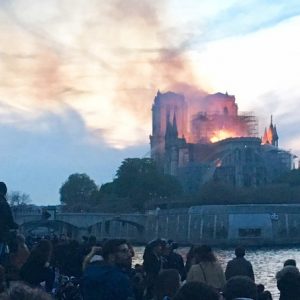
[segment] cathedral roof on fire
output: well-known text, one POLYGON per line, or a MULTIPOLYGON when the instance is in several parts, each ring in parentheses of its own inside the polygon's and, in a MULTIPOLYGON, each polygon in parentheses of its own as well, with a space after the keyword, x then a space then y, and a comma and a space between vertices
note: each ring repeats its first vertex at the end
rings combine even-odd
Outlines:
POLYGON ((190 151, 192 152, 193 160, 200 162, 213 162, 229 153, 230 153, 236 149, 244 149, 248 146, 254 147, 258 147, 257 148, 261 146, 261 140, 256 137, 236 137, 234 138, 228 138, 215 143, 208 143, 204 144, 200 143, 196 144, 189 144, 190 151))

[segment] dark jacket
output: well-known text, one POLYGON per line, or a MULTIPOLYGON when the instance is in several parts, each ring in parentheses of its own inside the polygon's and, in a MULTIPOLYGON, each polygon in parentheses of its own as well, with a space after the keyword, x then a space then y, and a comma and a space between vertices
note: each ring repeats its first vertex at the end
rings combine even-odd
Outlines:
POLYGON ((181 279, 183 282, 186 278, 186 272, 183 259, 181 255, 173 251, 172 251, 168 254, 170 255, 165 256, 165 259, 163 263, 163 268, 166 269, 177 269, 181 277, 181 279))
POLYGON ((155 255, 153 252, 149 251, 144 253, 143 260, 144 258, 143 265, 144 270, 148 276, 149 275, 156 277, 160 271, 162 267, 163 261, 162 263, 162 258, 155 255))
POLYGON ((49 267, 45 267, 45 262, 33 259, 31 255, 20 269, 20 278, 27 283, 35 287, 40 285, 40 283, 45 281, 45 287, 47 292, 51 292, 54 283, 55 275, 54 271, 49 267))
POLYGON ((228 262, 225 272, 226 281, 227 279, 228 281, 231 277, 238 276, 246 276, 250 277, 253 281, 255 281, 253 269, 251 263, 243 257, 237 257, 228 262))
POLYGON ((82 288, 83 296, 84 300, 125 300, 134 299, 133 291, 131 282, 127 274, 122 271, 119 267, 115 266, 107 265, 96 262, 88 265, 85 270, 83 275, 82 284, 82 288))
POLYGON ((9 230, 18 228, 18 226, 14 221, 12 214, 11 209, 4 196, 0 195, 0 243, 7 242, 9 234, 9 230))
POLYGON ((280 292, 280 296, 279 300, 300 300, 300 274, 295 272, 287 272, 277 280, 277 288, 278 288, 280 292))

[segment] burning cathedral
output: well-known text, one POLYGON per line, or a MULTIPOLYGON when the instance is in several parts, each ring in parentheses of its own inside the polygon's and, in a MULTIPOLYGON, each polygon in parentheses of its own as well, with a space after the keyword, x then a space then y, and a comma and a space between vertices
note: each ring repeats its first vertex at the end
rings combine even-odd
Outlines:
POLYGON ((269 127, 265 129, 264 136, 260 138, 258 132, 258 122, 256 116, 251 113, 239 113, 235 97, 226 93, 209 94, 196 100, 190 101, 180 94, 171 92, 163 93, 158 91, 152 107, 152 132, 150 136, 151 156, 164 173, 177 176, 186 192, 195 192, 206 182, 212 180, 220 181, 241 187, 259 186, 272 182, 276 177, 292 168, 293 158, 291 153, 278 147, 278 136, 276 127, 273 123, 272 118, 269 127))

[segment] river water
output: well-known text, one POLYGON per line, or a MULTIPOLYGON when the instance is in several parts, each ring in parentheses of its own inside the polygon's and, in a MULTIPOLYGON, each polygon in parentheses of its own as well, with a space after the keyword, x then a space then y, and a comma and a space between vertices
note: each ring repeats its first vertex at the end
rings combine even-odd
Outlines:
MULTIPOLYGON (((252 264, 254 269, 256 284, 261 283, 265 285, 265 289, 269 290, 272 294, 274 299, 278 299, 279 293, 277 289, 275 276, 277 271, 281 270, 283 263, 286 259, 295 259, 298 265, 300 266, 300 247, 294 247, 290 248, 264 248, 248 249, 245 258, 249 260, 252 264)), ((228 261, 234 257, 234 249, 214 249, 215 254, 222 265, 224 270, 228 261)), ((142 258, 144 247, 135 247, 135 255, 133 263, 142 263, 142 258)), ((189 248, 182 247, 177 250, 183 257, 185 259, 189 248)))

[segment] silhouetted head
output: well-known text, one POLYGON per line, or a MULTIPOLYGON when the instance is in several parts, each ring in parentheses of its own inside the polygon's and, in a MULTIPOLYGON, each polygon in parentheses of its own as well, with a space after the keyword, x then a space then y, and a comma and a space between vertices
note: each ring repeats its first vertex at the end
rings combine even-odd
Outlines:
POLYGON ((235 249, 235 253, 236 257, 244 257, 245 255, 245 248, 241 246, 240 246, 235 249))
POLYGON ((178 247, 178 243, 177 243, 172 240, 168 240, 167 245, 170 249, 171 251, 177 249, 178 247))
POLYGON ((295 266, 296 268, 296 261, 293 259, 287 259, 284 263, 284 267, 287 266, 295 266))
POLYGON ((205 261, 209 261, 211 262, 216 261, 216 258, 210 246, 206 245, 201 245, 203 246, 199 246, 195 247, 194 252, 194 254, 196 258, 197 262, 205 261))
POLYGON ((264 291, 260 296, 260 298, 258 299, 263 300, 273 300, 272 295, 269 291, 264 291))
POLYGON ((236 298, 247 298, 255 300, 257 299, 257 288, 254 282, 249 277, 245 276, 234 276, 228 280, 224 288, 224 295, 226 300, 232 300, 236 298))
POLYGON ((5 183, 4 182, 0 182, 0 194, 1 196, 5 196, 7 192, 7 187, 5 183))
POLYGON ((266 287, 262 284, 257 284, 257 290, 258 294, 260 294, 264 292, 265 288, 266 287))
POLYGON ((38 262, 36 263, 45 264, 46 262, 50 262, 52 254, 52 251, 53 249, 51 241, 44 239, 43 239, 38 242, 38 243, 32 250, 28 259, 28 260, 38 262))
POLYGON ((173 299, 174 300, 218 300, 219 296, 217 292, 211 287, 201 282, 188 282, 181 287, 173 299))
POLYGON ((153 253, 158 256, 162 255, 163 252, 166 247, 167 243, 164 239, 162 239, 158 238, 158 239, 153 240, 149 242, 145 248, 144 254, 144 258, 148 256, 148 254, 153 253))

